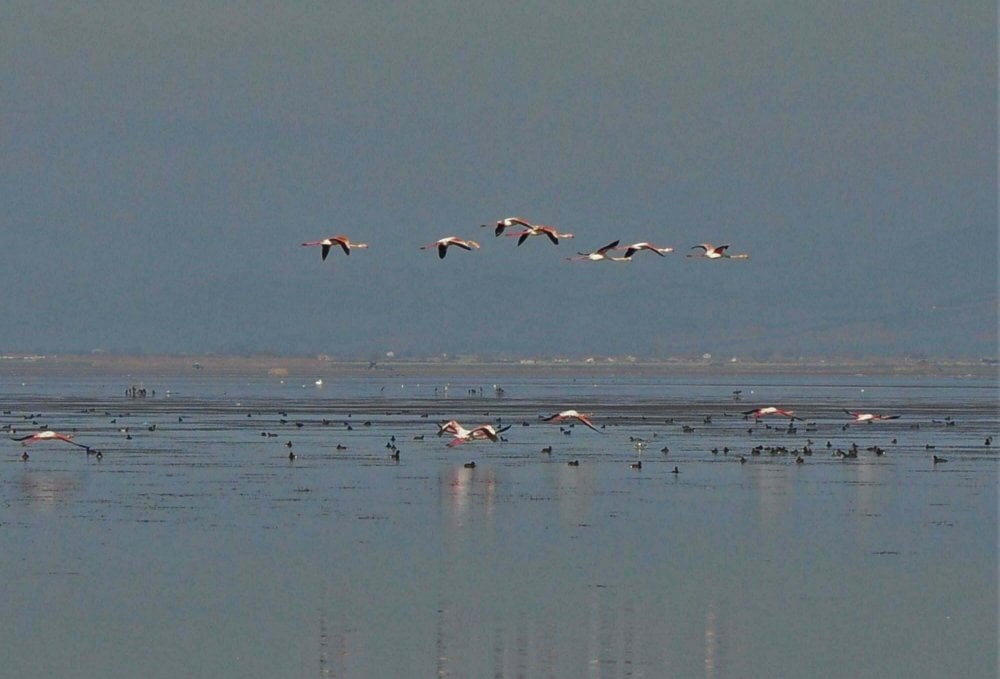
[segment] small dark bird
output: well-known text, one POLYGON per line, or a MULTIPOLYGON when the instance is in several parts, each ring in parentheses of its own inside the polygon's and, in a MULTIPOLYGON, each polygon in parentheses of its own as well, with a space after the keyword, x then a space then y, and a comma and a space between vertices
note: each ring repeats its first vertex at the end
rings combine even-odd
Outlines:
POLYGON ((741 454, 740 458, 740 462, 741 464, 745 464, 747 461, 747 459, 743 456, 741 454))
POLYGON ((551 454, 553 450, 552 446, 551 445, 541 449, 541 452, 547 454, 551 454))
POLYGON ((579 466, 579 460, 571 460, 567 462, 568 467, 569 466, 579 466))
POLYGON ((679 469, 676 465, 671 472, 673 474, 680 474, 679 469))
POLYGON ((630 464, 630 468, 635 469, 640 469, 642 468, 642 464, 641 460, 630 464))
POLYGON ((476 463, 473 461, 471 461, 464 464, 464 468, 472 469, 476 467, 476 463))
POLYGON ((30 457, 26 450, 24 451, 21 456, 22 461, 27 461, 29 458, 30 457))
POLYGON ((945 458, 935 455, 933 455, 933 462, 934 464, 945 463, 949 461, 945 458))
POLYGON ((296 455, 294 452, 290 451, 288 454, 288 459, 291 461, 296 459, 296 455))

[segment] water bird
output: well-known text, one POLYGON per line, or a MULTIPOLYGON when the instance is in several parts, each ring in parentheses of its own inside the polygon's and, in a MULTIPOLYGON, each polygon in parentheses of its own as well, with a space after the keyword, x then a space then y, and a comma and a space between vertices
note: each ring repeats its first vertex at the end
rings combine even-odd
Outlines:
POLYGON ((608 252, 616 249, 620 241, 616 240, 592 252, 586 253, 582 252, 578 252, 578 256, 574 257, 568 257, 567 260, 579 260, 600 261, 604 260, 619 261, 632 261, 623 257, 612 257, 608 256, 608 252))
POLYGON ((794 411, 781 409, 773 406, 767 406, 741 412, 746 420, 750 417, 758 418, 770 415, 782 415, 794 419, 794 411))
MULTIPOLYGON (((534 225, 519 217, 507 217, 496 222, 495 231, 495 236, 498 237, 503 234, 505 229, 516 225, 527 228, 534 228, 534 225)), ((483 223, 482 228, 488 228, 489 225, 483 223)))
POLYGON ((694 245, 691 249, 700 249, 704 252, 700 253, 688 254, 687 256, 693 258, 716 259, 749 259, 749 254, 745 253, 734 255, 727 254, 726 251, 730 246, 729 244, 715 246, 709 243, 694 245))
POLYGON ((12 440, 20 442, 24 445, 29 445, 39 441, 52 441, 56 440, 65 442, 78 447, 87 448, 87 446, 78 443, 72 440, 74 436, 59 433, 51 430, 46 430, 20 437, 13 437, 12 440))
POLYGON ((553 452, 553 448, 550 444, 550 446, 543 447, 540 451, 545 454, 550 454, 553 452))
POLYGON ((440 239, 432 243, 423 246, 419 249, 432 249, 436 248, 438 253, 439 258, 444 259, 450 246, 455 246, 468 251, 480 248, 480 244, 475 241, 462 239, 455 236, 449 236, 440 239))
POLYGON ((671 472, 673 474, 679 474, 680 472, 678 467, 676 465, 671 472))
POLYGON ((476 467, 476 463, 474 461, 470 461, 463 464, 464 468, 472 469, 476 467))
POLYGON ((538 225, 528 227, 527 230, 513 233, 508 233, 507 236, 512 237, 518 237, 517 245, 519 246, 531 236, 539 236, 543 235, 549 238, 552 243, 558 245, 560 238, 567 239, 575 238, 573 233, 561 233, 551 226, 538 225))
POLYGON ((642 462, 641 460, 630 464, 630 468, 635 469, 641 469, 642 467, 642 462))
POLYGON ((288 459, 291 461, 295 460, 296 459, 296 455, 293 451, 289 451, 288 455, 288 459))
POLYGON ((669 247, 660 247, 648 242, 638 242, 616 249, 624 249, 625 253, 624 258, 629 259, 638 252, 645 251, 650 251, 662 257, 669 253, 673 252, 675 248, 669 247))
POLYGON ((542 420, 546 422, 561 422, 566 419, 575 419, 589 428, 602 434, 594 425, 590 419, 589 414, 582 414, 575 410, 571 409, 554 414, 542 420))
POLYGON ((343 235, 337 235, 318 240, 305 242, 300 245, 305 246, 321 246, 321 260, 326 259, 332 246, 337 245, 344 251, 345 255, 350 255, 352 249, 363 249, 368 248, 368 244, 364 243, 351 243, 348 237, 343 235))
POLYGON ((933 460, 933 464, 945 463, 949 461, 945 458, 935 455, 932 456, 933 460))
POLYGON ((569 466, 579 466, 579 460, 571 460, 567 462, 568 467, 569 466))
POLYGON ((880 414, 854 411, 851 411, 844 409, 844 412, 852 416, 855 423, 899 419, 900 415, 884 415, 880 414))

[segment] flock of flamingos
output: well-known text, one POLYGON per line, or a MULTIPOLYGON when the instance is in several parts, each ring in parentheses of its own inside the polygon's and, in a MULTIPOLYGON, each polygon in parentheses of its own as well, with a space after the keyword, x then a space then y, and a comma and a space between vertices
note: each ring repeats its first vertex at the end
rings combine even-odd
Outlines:
MULTIPOLYGON (((575 234, 559 232, 555 227, 531 223, 520 217, 507 217, 496 222, 494 229, 495 237, 504 236, 516 238, 518 247, 531 236, 545 236, 556 246, 561 239, 573 239, 575 234), (509 228, 518 229, 506 233, 509 228)), ((674 251, 673 247, 660 247, 648 242, 639 242, 621 246, 619 240, 615 240, 591 252, 578 252, 576 256, 566 258, 572 260, 629 262, 636 253, 643 251, 652 252, 662 257, 674 251), (624 255, 616 256, 611 253, 624 250, 624 255)), ((324 261, 334 246, 340 247, 346 255, 350 255, 352 249, 365 249, 369 244, 353 242, 346 235, 337 235, 318 240, 303 242, 302 246, 321 246, 321 256, 324 261)), ((452 246, 468 251, 480 248, 480 244, 476 241, 455 236, 446 236, 419 248, 425 250, 437 250, 439 258, 443 260, 452 246)), ((728 244, 718 246, 708 243, 701 243, 690 248, 701 251, 686 256, 705 259, 749 259, 749 253, 727 254, 728 244)), ((482 228, 489 228, 488 224, 482 224, 482 228)))
MULTIPOLYGON (((638 242, 622 246, 618 239, 591 252, 580 252, 570 260, 628 262, 638 252, 647 251, 663 256, 674 251, 673 247, 660 247, 649 242, 638 242), (616 256, 611 253, 624 251, 624 255, 616 256)), ((562 233, 553 227, 531 223, 519 217, 507 217, 496 222, 494 232, 496 237, 503 235, 516 238, 518 247, 532 236, 544 236, 558 246, 560 239, 573 239, 573 233, 562 233)), ((468 429, 454 419, 438 425, 438 436, 449 435, 453 438, 447 446, 452 447, 468 442, 487 440, 497 442, 507 428, 485 424, 468 429)), ((86 449, 87 453, 101 457, 101 452, 74 440, 73 435, 48 430, 11 438, 25 445, 46 441, 60 441, 86 449)), ((369 244, 353 242, 345 235, 336 235, 319 240, 303 242, 301 246, 320 246, 323 261, 327 258, 331 249, 337 246, 348 256, 353 249, 367 249, 369 244)), ((701 251, 686 256, 712 260, 733 259, 749 259, 749 253, 727 254, 729 245, 715 245, 703 243, 690 248, 701 251)), ((470 251, 481 247, 476 241, 448 236, 421 247, 421 249, 436 249, 439 257, 443 259, 451 246, 470 251)), ((598 433, 604 433, 595 426, 589 415, 570 409, 542 418, 543 422, 557 423, 572 420, 598 433)), ((776 416, 797 419, 793 411, 767 406, 744 411, 743 417, 758 421, 763 417, 776 416)), ((887 415, 876 413, 845 411, 858 423, 897 419, 899 415, 887 415)), ((4 426, 9 433, 16 433, 15 429, 4 426)), ((934 463, 947 461, 935 456, 934 463)), ((24 452, 21 459, 28 460, 28 454, 24 452)), ((295 458, 294 453, 289 453, 290 460, 295 458)))

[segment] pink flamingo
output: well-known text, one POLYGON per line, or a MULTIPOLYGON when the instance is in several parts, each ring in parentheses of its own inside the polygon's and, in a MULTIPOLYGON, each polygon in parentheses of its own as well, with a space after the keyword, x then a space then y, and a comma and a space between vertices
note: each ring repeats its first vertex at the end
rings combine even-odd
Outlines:
POLYGON ((470 240, 464 240, 454 236, 450 236, 438 240, 434 242, 421 247, 420 249, 429 249, 436 248, 438 252, 438 256, 443 259, 446 256, 448 248, 453 245, 466 250, 478 249, 480 246, 477 242, 470 240))
POLYGON ((610 257, 607 253, 617 248, 620 241, 616 240, 593 252, 587 253, 579 252, 577 257, 569 257, 568 260, 579 260, 600 261, 604 260, 617 261, 630 261, 630 259, 623 257, 610 257))
MULTIPOLYGON (((495 236, 499 237, 503 233, 506 228, 516 225, 531 229, 535 227, 533 225, 522 218, 516 217, 508 217, 501 220, 497 221, 495 228, 495 236)), ((483 223, 482 228, 488 228, 489 225, 483 223)))
POLYGON ((780 415, 794 419, 794 411, 780 409, 773 406, 769 406, 745 411, 742 414, 746 417, 751 417, 758 418, 770 415, 780 415))
POLYGON ((692 247, 691 249, 702 249, 704 253, 687 254, 688 257, 712 259, 749 259, 749 254, 745 253, 734 255, 730 255, 725 252, 730 246, 729 244, 715 246, 709 243, 703 243, 692 247))
POLYGON ((648 242, 640 242, 625 246, 625 258, 630 258, 636 253, 644 250, 653 252, 662 257, 669 253, 674 252, 674 248, 670 247, 660 247, 648 242))
POLYGON ((519 232, 506 234, 509 236, 518 238, 517 246, 520 246, 528 237, 544 235, 548 237, 553 244, 559 244, 559 238, 569 239, 574 238, 574 234, 570 233, 560 233, 553 227, 541 225, 529 226, 527 230, 519 232))
POLYGON ((566 419, 575 419, 589 428, 600 433, 600 430, 596 428, 590 419, 590 416, 586 414, 582 414, 573 409, 560 412, 543 419, 546 422, 560 422, 566 419))
POLYGON ((337 235, 314 241, 305 242, 300 245, 305 246, 322 246, 321 255, 322 260, 326 259, 332 246, 339 245, 343 250, 346 255, 350 255, 351 249, 363 249, 368 248, 368 244, 364 243, 351 243, 348 237, 343 235, 337 235))
POLYGON ((858 412, 853 412, 845 409, 844 412, 854 417, 853 421, 857 423, 885 420, 899 419, 900 415, 884 415, 872 413, 858 412))

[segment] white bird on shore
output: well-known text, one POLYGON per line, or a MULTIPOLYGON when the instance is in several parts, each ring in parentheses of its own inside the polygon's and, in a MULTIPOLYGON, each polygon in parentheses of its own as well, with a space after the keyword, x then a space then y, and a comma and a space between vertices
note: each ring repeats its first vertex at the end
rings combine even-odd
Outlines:
POLYGON ((363 249, 368 248, 368 244, 364 243, 351 243, 348 237, 343 235, 337 235, 314 241, 305 242, 300 245, 305 246, 321 246, 321 260, 326 259, 332 246, 339 245, 346 255, 350 255, 351 249, 363 249))

